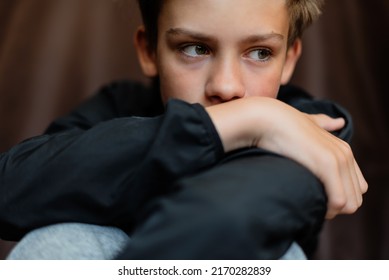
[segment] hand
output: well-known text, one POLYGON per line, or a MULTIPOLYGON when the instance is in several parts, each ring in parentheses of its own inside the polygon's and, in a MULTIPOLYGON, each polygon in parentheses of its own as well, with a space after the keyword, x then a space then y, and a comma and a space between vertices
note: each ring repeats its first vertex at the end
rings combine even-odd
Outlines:
MULTIPOLYGON (((334 201, 332 205, 333 210, 331 210, 331 205, 329 205, 327 214, 326 218, 333 218, 338 213, 353 213, 362 203, 362 196, 359 195, 359 193, 363 194, 368 190, 368 186, 355 160, 350 147, 348 144, 339 139, 338 139, 344 147, 344 153, 347 155, 345 159, 347 165, 347 158, 352 158, 352 162, 349 162, 350 168, 355 167, 355 173, 357 178, 351 176, 351 180, 356 180, 356 183, 352 182, 351 184, 355 187, 360 183, 360 188, 357 188, 355 191, 357 199, 357 207, 353 206, 352 202, 347 203, 341 202, 343 201, 336 202, 335 198, 344 196, 348 197, 352 197, 354 195, 351 193, 336 193, 337 189, 331 190, 327 190, 327 195, 333 195, 334 199, 329 199, 329 202, 334 201), (337 211, 338 208, 341 211, 337 211)), ((310 119, 317 125, 323 129, 330 132, 343 128, 345 124, 345 120, 342 118, 337 118, 335 119, 323 114, 317 114, 313 115, 307 114, 305 115, 310 119)), ((346 188, 345 191, 352 192, 352 189, 346 188)), ((354 171, 349 174, 353 175, 354 171)))
POLYGON ((368 186, 353 155, 351 148, 347 143, 329 133, 326 129, 330 131, 338 129, 344 126, 344 119, 332 119, 324 115, 309 115, 302 113, 288 105, 275 99, 262 97, 250 97, 208 107, 207 110, 218 131, 226 152, 232 150, 244 147, 257 146, 293 159, 311 170, 323 183, 328 199, 328 206, 326 218, 330 219, 339 214, 352 214, 362 205, 362 196, 367 190, 368 186))

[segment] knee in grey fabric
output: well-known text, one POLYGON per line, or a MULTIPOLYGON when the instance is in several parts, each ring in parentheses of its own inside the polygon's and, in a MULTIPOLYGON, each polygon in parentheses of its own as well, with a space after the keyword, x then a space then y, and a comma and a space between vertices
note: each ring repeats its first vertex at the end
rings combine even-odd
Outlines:
POLYGON ((127 234, 118 228, 76 223, 66 223, 64 224, 58 224, 45 227, 35 230, 26 235, 15 247, 11 252, 7 259, 14 260, 33 260, 97 260, 112 259, 123 249, 130 239, 127 234))
MULTIPOLYGON (((23 238, 11 252, 7 259, 12 260, 101 260, 114 259, 123 249, 130 240, 127 234, 118 228, 84 224, 74 223, 67 223, 63 224, 58 224, 45 227, 32 231, 23 238)), ((281 260, 286 260, 307 259, 301 248, 294 242, 286 253, 282 256, 281 260)))

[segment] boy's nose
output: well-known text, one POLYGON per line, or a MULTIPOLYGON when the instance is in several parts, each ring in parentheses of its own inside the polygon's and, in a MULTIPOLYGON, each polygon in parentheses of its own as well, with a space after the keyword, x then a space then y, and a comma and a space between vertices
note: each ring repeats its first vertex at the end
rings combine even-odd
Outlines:
POLYGON ((214 65, 208 78, 205 90, 206 95, 209 100, 214 104, 226 102, 235 99, 242 98, 245 94, 245 88, 239 62, 223 61, 221 63, 214 65))

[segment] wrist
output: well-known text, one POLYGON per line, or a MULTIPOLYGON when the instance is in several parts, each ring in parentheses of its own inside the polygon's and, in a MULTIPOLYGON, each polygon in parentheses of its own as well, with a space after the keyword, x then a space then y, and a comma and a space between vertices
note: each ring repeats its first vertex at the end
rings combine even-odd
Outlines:
POLYGON ((225 153, 236 149, 248 147, 257 146, 264 132, 267 128, 268 124, 265 117, 264 110, 270 98, 249 98, 241 99, 208 107, 206 109, 218 132, 224 148, 225 153))

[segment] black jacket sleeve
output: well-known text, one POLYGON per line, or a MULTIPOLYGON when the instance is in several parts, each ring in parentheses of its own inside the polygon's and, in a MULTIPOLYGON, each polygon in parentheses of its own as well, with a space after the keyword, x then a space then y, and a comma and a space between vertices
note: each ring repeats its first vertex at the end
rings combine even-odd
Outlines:
POLYGON ((56 133, 40 136, 21 143, 0 156, 1 175, 0 180, 0 235, 2 239, 16 240, 32 229, 57 222, 72 221, 115 225, 130 228, 140 206, 151 196, 162 192, 176 178, 196 172, 217 162, 223 155, 222 145, 210 119, 201 105, 192 105, 174 99, 168 103, 165 114, 155 117, 122 117, 100 122, 96 119, 96 125, 78 112, 71 115, 77 125, 68 128, 59 121, 48 130, 57 129, 56 133))

